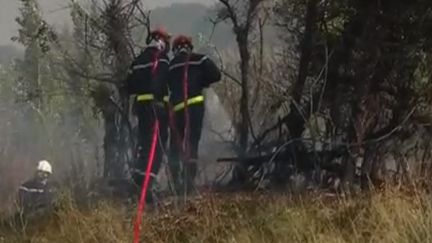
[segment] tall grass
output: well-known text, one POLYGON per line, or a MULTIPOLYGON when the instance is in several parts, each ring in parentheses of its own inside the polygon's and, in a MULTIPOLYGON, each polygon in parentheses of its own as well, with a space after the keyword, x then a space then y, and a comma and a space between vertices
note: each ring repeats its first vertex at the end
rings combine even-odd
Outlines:
MULTIPOLYGON (((203 199, 190 202, 180 209, 168 206, 146 214, 142 229, 144 242, 231 242, 235 243, 272 242, 432 242, 432 206, 429 195, 420 193, 413 196, 400 193, 386 192, 355 199, 325 198, 316 196, 299 199, 290 198, 286 196, 264 195, 233 195, 207 196, 203 199)), ((30 223, 25 230, 0 228, 0 242, 132 242, 132 221, 135 210, 132 206, 117 205, 112 203, 100 203, 89 209, 79 209, 70 201, 65 200, 58 212, 45 219, 30 223)))

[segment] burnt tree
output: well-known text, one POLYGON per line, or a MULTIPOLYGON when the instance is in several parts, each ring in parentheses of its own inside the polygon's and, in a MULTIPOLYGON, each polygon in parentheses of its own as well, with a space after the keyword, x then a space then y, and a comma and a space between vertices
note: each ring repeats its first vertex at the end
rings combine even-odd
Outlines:
POLYGON ((249 38, 254 29, 254 24, 256 20, 260 5, 265 1, 263 0, 233 1, 226 0, 219 0, 222 6, 219 12, 218 17, 222 20, 229 20, 232 24, 234 35, 235 33, 240 59, 241 87, 240 108, 240 112, 241 118, 239 123, 237 126, 240 148, 243 155, 247 151, 249 139, 249 133, 251 125, 249 106, 249 91, 250 93, 249 84, 250 80, 249 76, 250 72, 250 57, 251 59, 250 42, 249 38))

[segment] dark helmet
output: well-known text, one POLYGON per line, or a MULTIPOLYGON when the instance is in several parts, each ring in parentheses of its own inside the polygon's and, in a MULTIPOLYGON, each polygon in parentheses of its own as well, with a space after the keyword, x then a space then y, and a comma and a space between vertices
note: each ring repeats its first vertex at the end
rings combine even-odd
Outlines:
POLYGON ((185 35, 179 35, 173 40, 172 49, 174 51, 175 51, 182 48, 188 48, 192 50, 193 49, 192 38, 185 35))
POLYGON ((161 27, 155 29, 150 32, 150 39, 161 39, 168 44, 169 44, 171 36, 167 31, 165 28, 161 27))

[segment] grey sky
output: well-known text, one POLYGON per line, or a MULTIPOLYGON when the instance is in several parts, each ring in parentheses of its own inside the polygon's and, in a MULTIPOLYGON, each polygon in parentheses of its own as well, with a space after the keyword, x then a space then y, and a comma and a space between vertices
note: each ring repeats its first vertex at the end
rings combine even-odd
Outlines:
MULTIPOLYGON (((15 20, 18 14, 18 9, 20 4, 20 0, 0 0, 1 5, 0 8, 0 45, 11 44, 10 38, 15 35, 17 30, 17 26, 15 20)), ((67 10, 61 10, 70 2, 67 0, 39 0, 43 13, 48 22, 57 26, 62 26, 67 20, 69 15, 67 10)), ((216 0, 143 0, 144 4, 148 9, 152 8, 169 5, 173 3, 182 3, 191 2, 207 4, 211 4, 216 0)))

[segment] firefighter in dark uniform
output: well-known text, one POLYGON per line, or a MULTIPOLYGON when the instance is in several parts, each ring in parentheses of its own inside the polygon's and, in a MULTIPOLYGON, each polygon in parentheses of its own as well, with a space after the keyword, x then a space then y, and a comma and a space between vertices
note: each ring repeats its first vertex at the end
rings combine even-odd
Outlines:
MULTIPOLYGON (((169 70, 169 60, 167 54, 169 50, 170 35, 163 29, 159 28, 151 32, 147 47, 141 53, 133 62, 130 69, 126 84, 129 95, 137 95, 133 107, 134 112, 138 119, 138 155, 132 169, 132 178, 134 183, 137 187, 137 189, 141 188, 145 174, 151 145, 154 125, 157 118, 159 121, 159 127, 158 144, 151 173, 150 188, 151 188, 161 167, 163 156, 163 152, 168 136, 168 116, 165 102, 168 102, 168 94, 167 77, 169 70)), ((152 199, 152 193, 148 193, 147 201, 152 199)))
POLYGON ((18 202, 20 209, 21 214, 25 216, 36 215, 39 213, 45 214, 47 210, 53 209, 54 205, 55 193, 55 188, 51 182, 50 178, 52 174, 52 168, 50 163, 45 160, 41 160, 38 164, 35 176, 31 179, 23 183, 20 187, 18 191, 18 202))
POLYGON ((193 46, 191 38, 183 35, 180 35, 174 39, 172 46, 174 57, 170 62, 168 84, 170 92, 171 116, 171 124, 170 160, 170 168, 177 190, 185 190, 189 193, 193 188, 194 182, 197 172, 198 147, 200 139, 205 110, 203 90, 221 79, 221 74, 214 62, 204 55, 193 52, 193 46))

